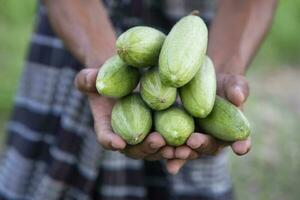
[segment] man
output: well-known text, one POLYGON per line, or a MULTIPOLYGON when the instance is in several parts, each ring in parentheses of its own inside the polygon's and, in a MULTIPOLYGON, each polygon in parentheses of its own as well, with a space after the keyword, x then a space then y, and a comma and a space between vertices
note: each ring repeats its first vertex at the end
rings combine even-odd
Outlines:
POLYGON ((77 199, 183 199, 187 200, 198 199, 233 199, 232 187, 226 166, 226 152, 220 150, 227 145, 238 155, 245 155, 250 149, 250 139, 229 144, 225 144, 205 134, 193 133, 183 147, 169 147, 158 133, 151 133, 141 144, 134 146, 127 146, 121 138, 112 132, 110 125, 110 117, 114 100, 98 95, 95 90, 95 80, 98 69, 107 59, 116 53, 115 48, 116 35, 135 25, 150 25, 167 32, 176 21, 194 9, 199 9, 202 17, 210 25, 208 54, 214 62, 218 81, 218 94, 226 98, 240 108, 248 97, 248 85, 244 76, 247 68, 270 25, 277 0, 252 0, 247 1, 235 0, 209 1, 175 0, 156 1, 144 0, 108 0, 104 1, 94 0, 44 0, 40 6, 36 31, 33 35, 28 57, 16 100, 14 112, 8 128, 10 134, 7 147, 0 165, 0 199, 36 199, 40 200, 77 199), (178 175, 171 176, 167 172, 178 175), (73 84, 74 78, 76 87, 73 84))

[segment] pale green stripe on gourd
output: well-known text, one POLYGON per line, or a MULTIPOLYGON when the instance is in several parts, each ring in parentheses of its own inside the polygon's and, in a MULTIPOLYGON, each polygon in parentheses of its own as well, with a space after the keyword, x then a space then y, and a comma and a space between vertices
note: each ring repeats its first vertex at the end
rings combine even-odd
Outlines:
POLYGON ((195 127, 194 120, 190 115, 181 108, 177 107, 172 107, 165 110, 156 112, 154 117, 155 129, 158 132, 163 136, 166 141, 168 145, 175 146, 179 146, 185 144, 185 143, 190 135, 194 132, 195 127))
POLYGON ((142 76, 140 86, 140 92, 143 99, 146 102, 149 107, 155 110, 163 110, 169 107, 175 102, 176 98, 177 89, 172 87, 167 86, 162 83, 159 76, 158 68, 155 68, 148 71, 142 76))
POLYGON ((207 117, 202 119, 198 118, 197 121, 200 127, 204 132, 209 134, 217 138, 222 140, 231 142, 245 139, 249 136, 251 131, 249 122, 243 113, 235 106, 226 100, 222 98, 217 96, 215 102, 215 104, 212 111, 207 117))
POLYGON ((104 63, 100 69, 97 76, 96 83, 96 87, 98 92, 102 95, 110 97, 119 98, 123 97, 129 94, 134 90, 138 83, 139 79, 139 74, 138 69, 130 67, 124 62, 120 59, 118 55, 115 55, 104 63))
POLYGON ((116 43, 117 51, 119 55, 126 63, 135 67, 148 67, 157 65, 160 51, 166 36, 160 31, 150 27, 144 26, 138 26, 130 29, 125 32, 119 36, 116 43))
POLYGON ((183 18, 178 22, 175 25, 167 36, 160 53, 159 60, 159 68, 160 76, 163 82, 167 85, 175 87, 180 87, 188 83, 194 76, 202 65, 206 52, 207 48, 208 34, 207 28, 205 24, 201 18, 197 16, 190 15, 183 18))
POLYGON ((152 126, 152 121, 151 110, 146 105, 138 94, 132 94, 132 95, 125 97, 117 102, 113 108, 112 113, 111 124, 114 132, 123 138, 128 144, 133 145, 137 144, 143 141, 143 140, 147 135, 150 131, 152 126))
POLYGON ((184 107, 192 116, 200 118, 205 118, 211 111, 213 107, 215 101, 216 91, 216 76, 214 66, 210 58, 207 55, 203 64, 192 80, 184 86, 179 89, 180 98, 184 107))

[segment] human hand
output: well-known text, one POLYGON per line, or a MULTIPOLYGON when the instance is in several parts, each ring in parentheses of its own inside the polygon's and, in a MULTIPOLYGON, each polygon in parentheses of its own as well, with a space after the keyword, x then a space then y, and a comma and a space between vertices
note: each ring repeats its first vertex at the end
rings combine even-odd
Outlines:
MULTIPOLYGON (((215 155, 219 153, 224 147, 230 146, 234 153, 238 155, 243 155, 249 152, 251 145, 251 141, 250 137, 245 140, 234 142, 235 143, 224 142, 213 137, 212 136, 200 133, 193 133, 189 138, 184 146, 177 147, 175 150, 175 156, 176 160, 171 160, 167 162, 167 168, 170 173, 176 174, 180 169, 187 161, 191 159, 195 159, 202 155, 215 155)), ((242 109, 243 104, 246 100, 249 93, 249 89, 247 81, 244 76, 226 73, 217 73, 217 94, 228 100, 238 107, 242 109)))
POLYGON ((103 147, 108 150, 119 151, 123 153, 129 157, 136 159, 155 160, 166 159, 170 159, 174 158, 174 148, 166 145, 165 141, 162 136, 155 132, 148 135, 143 142, 137 145, 126 145, 126 143, 121 137, 114 133, 111 127, 111 113, 115 100, 102 96, 98 94, 95 86, 98 69, 94 68, 87 68, 89 69, 84 69, 78 73, 75 79, 75 85, 80 91, 88 96, 94 120, 94 126, 98 141, 103 147))

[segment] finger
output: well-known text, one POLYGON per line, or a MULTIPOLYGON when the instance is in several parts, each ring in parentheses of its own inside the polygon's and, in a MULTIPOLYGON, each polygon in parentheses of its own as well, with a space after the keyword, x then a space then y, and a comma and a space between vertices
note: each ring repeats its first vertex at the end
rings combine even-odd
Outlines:
POLYGON ((77 74, 75 78, 74 83, 78 90, 84 93, 92 93, 97 92, 96 87, 96 81, 98 70, 99 69, 92 68, 88 68, 82 70, 77 74))
POLYGON ((157 152, 153 154, 146 157, 144 158, 147 160, 152 161, 165 159, 169 160, 170 159, 174 159, 174 154, 175 150, 174 148, 169 146, 166 146, 162 148, 157 152))
POLYGON ((236 152, 236 154, 241 156, 247 154, 251 149, 251 139, 250 137, 246 139, 246 140, 234 142, 231 146, 232 149, 235 154, 236 152))
POLYGON ((228 100, 234 104, 239 107, 246 101, 249 94, 249 88, 247 80, 242 76, 236 75, 234 76, 228 76, 225 81, 223 90, 224 88, 225 95, 228 100))
POLYGON ((174 159, 172 160, 168 160, 167 163, 166 168, 167 166, 167 171, 171 174, 176 175, 183 166, 187 161, 187 160, 178 159, 174 159))
POLYGON ((186 160, 193 160, 198 158, 202 155, 195 150, 190 149, 188 154, 176 157, 178 159, 182 159, 184 158, 186 160), (179 158, 180 157, 182 158, 179 158))
POLYGON ((98 141, 103 147, 104 148, 108 150, 121 150, 125 148, 126 146, 126 142, 118 135, 113 132, 110 125, 110 117, 108 116, 104 116, 100 118, 95 122, 95 129, 98 141))
POLYGON ((209 135, 198 133, 193 133, 189 138, 186 144, 191 148, 194 150, 195 150, 201 155, 215 155, 221 151, 224 147, 228 145, 227 143, 221 141, 216 139, 209 135))
POLYGON ((189 160, 193 160, 197 159, 202 155, 197 152, 198 151, 193 150, 192 151, 188 158, 186 159, 189 160))
POLYGON ((163 147, 160 151, 160 155, 161 153, 162 158, 167 159, 174 159, 175 155, 174 157, 175 153, 175 149, 174 148, 169 146, 167 146, 163 147))
POLYGON ((128 146, 128 147, 126 150, 126 154, 134 156, 134 157, 142 159, 148 156, 157 152, 161 147, 165 146, 166 143, 165 142, 161 135, 155 132, 147 136, 147 138, 141 143, 137 145, 132 146, 128 146))
POLYGON ((106 131, 102 130, 102 131, 97 132, 97 137, 98 141, 102 146, 104 149, 108 150, 119 151, 125 148, 126 146, 126 144, 124 140, 119 136, 112 132, 108 131, 106 131))
POLYGON ((149 134, 144 141, 140 144, 134 146, 134 148, 138 149, 144 153, 144 154, 149 155, 147 154, 152 154, 156 152, 162 147, 166 145, 165 141, 161 135, 156 132, 152 132, 154 133, 149 134))
POLYGON ((226 98, 225 96, 224 89, 224 85, 226 74, 220 73, 219 72, 217 79, 217 94, 222 97, 226 98))
POLYGON ((192 149, 186 145, 182 145, 184 146, 180 146, 175 149, 175 158, 180 159, 188 159, 192 153, 192 149))

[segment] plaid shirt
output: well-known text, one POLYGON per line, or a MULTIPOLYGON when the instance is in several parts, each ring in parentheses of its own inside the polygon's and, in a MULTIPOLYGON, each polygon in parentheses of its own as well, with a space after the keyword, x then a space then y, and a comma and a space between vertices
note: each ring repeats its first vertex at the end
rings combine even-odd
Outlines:
MULTIPOLYGON (((103 150, 97 142, 93 128, 92 118, 88 102, 85 96, 75 89, 73 80, 77 72, 82 69, 82 65, 76 61, 64 47, 63 42, 54 34, 48 21, 46 8, 39 4, 35 33, 33 33, 29 50, 18 92, 16 96, 13 114, 8 126, 8 136, 7 145, 2 157, 0 165, 0 199, 7 200, 119 200, 160 200, 177 199, 191 200, 195 199, 218 200, 232 200, 232 186, 226 165, 227 160, 225 151, 216 157, 203 157, 190 162, 175 176, 171 176, 166 173, 164 161, 149 162, 141 160, 132 160, 117 152, 103 150)), ((116 30, 120 33, 131 26, 142 24, 152 25, 166 32, 178 18, 190 12, 194 8, 198 8, 208 23, 213 15, 213 1, 209 1, 175 0, 157 1, 143 0, 106 0, 105 2, 116 30)))

